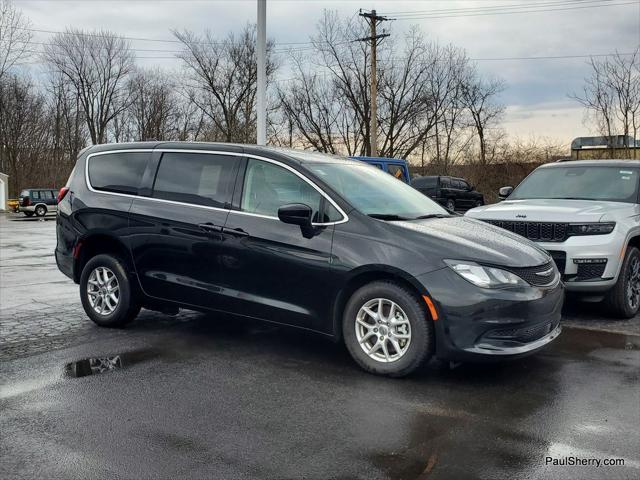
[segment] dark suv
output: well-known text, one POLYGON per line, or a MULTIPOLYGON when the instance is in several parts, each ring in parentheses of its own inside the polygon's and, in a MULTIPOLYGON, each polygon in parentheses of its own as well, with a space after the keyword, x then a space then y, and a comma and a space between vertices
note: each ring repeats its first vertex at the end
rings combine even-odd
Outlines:
POLYGON ((308 329, 344 341, 355 361, 371 372, 396 376, 408 374, 434 354, 443 359, 507 358, 534 352, 557 338, 564 291, 557 269, 547 253, 522 237, 476 220, 453 215, 406 184, 363 162, 317 153, 253 146, 222 144, 144 143, 95 146, 82 153, 66 187, 61 191, 57 222, 56 260, 60 269, 80 285, 81 302, 88 316, 100 326, 117 327, 132 321, 142 307, 164 311, 181 307, 197 310, 215 310, 308 329))
POLYGON ((464 211, 475 207, 484 205, 484 198, 482 194, 476 191, 472 185, 464 179, 446 176, 421 176, 413 179, 411 183, 412 187, 441 204, 451 211, 461 210, 464 211))
POLYGON ((49 212, 55 213, 57 209, 57 189, 30 188, 21 191, 18 201, 18 211, 23 213, 27 216, 30 217, 34 215, 41 217, 45 216, 49 212))

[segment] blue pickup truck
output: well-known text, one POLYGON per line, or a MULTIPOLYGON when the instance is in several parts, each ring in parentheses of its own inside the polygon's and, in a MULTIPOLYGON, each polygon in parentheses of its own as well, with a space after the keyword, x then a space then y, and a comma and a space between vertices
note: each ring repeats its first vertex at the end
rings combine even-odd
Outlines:
POLYGON ((408 184, 410 184, 410 176, 407 161, 402 159, 373 157, 359 156, 355 156, 351 159, 362 161, 375 166, 399 179, 408 184))

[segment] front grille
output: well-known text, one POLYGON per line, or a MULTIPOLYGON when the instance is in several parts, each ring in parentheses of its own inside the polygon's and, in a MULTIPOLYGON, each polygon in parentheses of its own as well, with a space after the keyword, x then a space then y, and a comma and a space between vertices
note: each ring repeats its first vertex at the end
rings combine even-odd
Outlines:
POLYGON ((485 222, 505 229, 534 241, 561 242, 567 240, 568 227, 568 223, 538 222, 514 221, 490 220, 484 220, 485 222))
POLYGON ((484 336, 487 338, 515 340, 521 342, 531 342, 539 339, 550 333, 553 328, 553 324, 550 322, 542 324, 528 327, 509 329, 495 330, 484 336))
POLYGON ((558 269, 561 274, 564 274, 566 266, 566 253, 561 251, 548 251, 556 265, 558 269))
POLYGON ((556 278, 557 274, 557 270, 554 263, 551 261, 536 267, 517 267, 519 268, 511 267, 505 269, 517 275, 533 286, 545 286, 551 284, 556 278))
POLYGON ((606 263, 587 263, 583 264, 579 264, 577 268, 577 276, 575 280, 579 281, 584 280, 589 280, 599 278, 601 278, 604 274, 606 263))

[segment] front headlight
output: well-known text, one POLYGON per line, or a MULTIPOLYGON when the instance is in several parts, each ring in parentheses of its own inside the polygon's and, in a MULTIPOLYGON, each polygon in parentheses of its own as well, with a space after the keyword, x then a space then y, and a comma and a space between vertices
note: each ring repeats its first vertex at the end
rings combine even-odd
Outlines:
POLYGON ((606 223, 592 223, 574 224, 570 224, 568 232, 569 235, 592 235, 609 234, 614 230, 615 226, 615 222, 608 222, 606 223))
POLYGON ((530 285, 518 276, 508 271, 493 267, 483 266, 473 262, 452 260, 444 260, 446 264, 462 277, 466 280, 475 285, 484 288, 502 288, 510 286, 527 286, 530 285))

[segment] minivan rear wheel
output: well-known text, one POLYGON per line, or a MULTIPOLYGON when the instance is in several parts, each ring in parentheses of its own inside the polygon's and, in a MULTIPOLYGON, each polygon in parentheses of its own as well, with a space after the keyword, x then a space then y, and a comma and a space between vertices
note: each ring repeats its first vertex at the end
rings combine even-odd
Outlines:
POLYGON ((399 284, 388 281, 376 281, 362 287, 353 294, 346 305, 343 318, 343 335, 347 348, 354 359, 362 368, 372 373, 396 377, 408 375, 430 358, 433 353, 434 336, 432 323, 429 319, 425 306, 415 294, 399 284))
POLYGON ((80 281, 80 292, 82 304, 87 316, 99 326, 108 327, 121 327, 134 320, 140 310, 140 305, 133 289, 133 284, 124 266, 124 262, 120 258, 107 254, 100 254, 90 259, 83 269, 80 281))
POLYGON ((640 250, 635 247, 628 247, 623 261, 618 279, 614 287, 610 290, 605 298, 605 305, 610 313, 615 316, 621 318, 631 318, 638 313, 640 306, 640 250))

